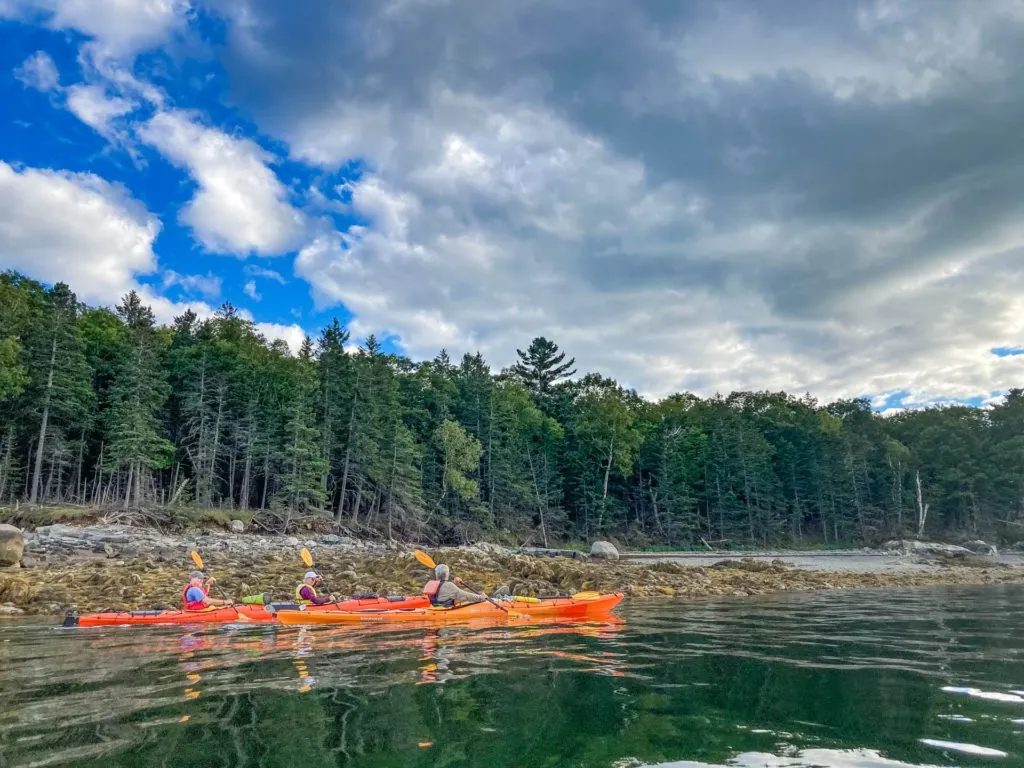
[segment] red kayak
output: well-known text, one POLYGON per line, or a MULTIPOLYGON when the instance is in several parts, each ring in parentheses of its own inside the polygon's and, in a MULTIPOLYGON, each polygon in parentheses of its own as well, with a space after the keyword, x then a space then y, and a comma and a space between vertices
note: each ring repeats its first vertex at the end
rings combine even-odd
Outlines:
POLYGON ((192 611, 178 609, 141 611, 115 611, 78 615, 71 611, 65 617, 64 626, 100 626, 210 623, 247 623, 276 621, 278 610, 303 610, 311 612, 358 612, 368 610, 402 609, 421 608, 429 606, 428 598, 422 595, 412 596, 359 596, 346 600, 318 606, 310 605, 303 606, 293 603, 272 603, 268 605, 240 604, 224 607, 192 611))

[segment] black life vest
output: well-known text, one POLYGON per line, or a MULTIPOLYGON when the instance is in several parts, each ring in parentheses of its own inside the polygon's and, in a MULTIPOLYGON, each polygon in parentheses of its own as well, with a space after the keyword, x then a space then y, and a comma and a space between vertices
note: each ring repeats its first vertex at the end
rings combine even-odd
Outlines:
POLYGON ((456 601, 452 600, 444 601, 445 602, 438 601, 437 597, 442 581, 435 579, 428 582, 423 588, 423 592, 428 598, 432 606, 439 607, 454 607, 456 601))

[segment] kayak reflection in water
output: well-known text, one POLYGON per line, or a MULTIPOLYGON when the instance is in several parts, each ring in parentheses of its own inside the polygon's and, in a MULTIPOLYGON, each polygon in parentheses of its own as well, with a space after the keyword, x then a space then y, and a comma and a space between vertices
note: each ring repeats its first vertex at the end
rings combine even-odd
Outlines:
POLYGON ((442 650, 444 635, 441 630, 431 628, 425 631, 422 641, 422 654, 419 660, 425 664, 421 668, 421 675, 417 685, 435 683, 442 683, 454 677, 450 669, 450 660, 454 653, 454 649, 446 648, 442 650))
POLYGON ((310 672, 305 659, 312 655, 312 644, 311 639, 306 628, 300 627, 296 635, 293 660, 299 679, 299 693, 309 693, 316 684, 316 679, 310 672))
POLYGON ((430 599, 431 605, 443 607, 453 607, 460 604, 469 604, 487 601, 487 596, 462 589, 463 582, 457 577, 452 578, 450 568, 444 564, 436 564, 434 571, 435 578, 427 583, 422 591, 430 599))

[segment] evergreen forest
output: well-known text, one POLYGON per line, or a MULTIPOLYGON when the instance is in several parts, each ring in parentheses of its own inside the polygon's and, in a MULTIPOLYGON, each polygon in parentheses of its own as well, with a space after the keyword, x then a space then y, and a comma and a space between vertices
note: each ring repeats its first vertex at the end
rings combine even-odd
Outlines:
POLYGON ((372 335, 357 348, 336 319, 293 355, 284 342, 266 340, 229 303, 205 321, 188 311, 164 327, 134 291, 112 309, 83 306, 67 284, 44 285, 12 271, 0 275, 0 505, 58 505, 180 514, 215 509, 267 530, 282 531, 312 524, 374 535, 450 544, 484 539, 548 547, 603 538, 631 546, 701 547, 828 546, 871 544, 899 535, 1024 538, 1024 390, 1015 389, 990 409, 951 405, 881 417, 861 398, 822 404, 810 397, 778 392, 735 392, 706 399, 682 392, 653 403, 599 373, 579 373, 569 352, 543 337, 523 345, 516 364, 496 375, 479 353, 452 360, 444 349, 428 362, 385 353, 372 335))

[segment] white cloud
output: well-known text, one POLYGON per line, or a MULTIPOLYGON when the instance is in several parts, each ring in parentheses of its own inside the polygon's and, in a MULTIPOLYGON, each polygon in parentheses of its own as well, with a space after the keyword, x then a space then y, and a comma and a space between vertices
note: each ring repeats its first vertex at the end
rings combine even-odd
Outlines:
MULTIPOLYGON (((413 357, 431 357, 441 345, 453 352, 481 350, 494 365, 506 366, 533 335, 547 335, 588 366, 617 374, 647 368, 630 382, 653 393, 678 386, 701 362, 695 359, 682 366, 666 361, 657 341, 650 357, 637 361, 635 344, 606 344, 609 321, 618 326, 613 336, 650 332, 652 302, 665 305, 665 318, 685 330, 716 309, 699 291, 678 290, 669 304, 654 290, 604 294, 574 275, 584 255, 599 242, 636 249, 655 259, 659 249, 675 247, 662 239, 666 227, 697 227, 701 200, 678 184, 650 185, 641 164, 617 156, 604 145, 544 111, 481 101, 440 90, 431 112, 461 125, 459 133, 410 121, 390 129, 403 153, 391 157, 385 171, 367 175, 347 188, 353 213, 371 223, 337 237, 321 236, 298 253, 295 273, 308 281, 320 306, 341 302, 357 315, 352 324, 353 335, 394 333, 413 357)), ((687 337, 691 351, 702 345, 710 366, 717 349, 682 330, 674 344, 687 337)), ((358 130, 359 112, 335 116, 343 131, 358 130)), ((610 267, 623 258, 608 253, 610 267)), ((367 135, 367 150, 380 137, 367 135)))
POLYGON ((245 294, 255 301, 260 301, 262 297, 257 290, 255 280, 250 280, 245 283, 243 290, 245 294))
POLYGON ((297 324, 286 325, 274 323, 256 322, 255 327, 257 331, 266 337, 268 341, 281 340, 285 341, 293 355, 297 355, 307 333, 297 324))
POLYGON ((707 22, 687 25, 683 32, 658 41, 675 55, 680 72, 712 86, 715 80, 750 83, 760 78, 796 78, 811 82, 838 99, 865 97, 881 101, 923 99, 955 83, 962 84, 965 75, 1005 76, 1011 71, 986 47, 986 33, 1005 24, 1019 24, 1024 16, 1023 6, 1015 0, 979 4, 968 1, 946 3, 942 13, 931 13, 929 4, 876 0, 836 6, 833 17, 841 23, 825 24, 813 14, 773 15, 771 10, 752 4, 720 4, 707 22), (851 28, 859 30, 863 35, 850 34, 851 28))
POLYGON ((275 281, 284 286, 288 281, 279 272, 253 264, 249 264, 245 266, 244 272, 248 276, 258 278, 263 278, 275 281))
POLYGON ((198 300, 174 301, 155 291, 148 284, 135 287, 144 304, 150 307, 158 324, 169 325, 173 322, 174 318, 191 309, 200 320, 210 319, 216 315, 216 309, 205 302, 198 300))
MULTIPOLYGON (((217 310, 201 300, 173 301, 137 279, 157 272, 157 259, 152 244, 160 230, 160 222, 125 190, 94 175, 44 169, 18 169, 0 161, 0 269, 13 269, 47 283, 66 282, 83 302, 115 306, 126 293, 134 289, 153 310, 158 323, 168 323, 189 308, 201 318, 211 318, 217 310)), ((170 270, 162 274, 162 287, 179 286, 188 292, 212 299, 219 295, 221 278, 214 275, 183 275, 170 270)), ((293 354, 299 350, 305 333, 301 326, 256 322, 257 330, 272 340, 278 337, 287 341, 293 354)), ((250 311, 241 308, 240 313, 245 319, 254 320, 250 311)))
POLYGON ((157 263, 152 244, 161 228, 159 221, 125 190, 94 175, 28 168, 20 170, 0 161, 0 266, 20 271, 50 283, 64 280, 87 302, 114 303, 127 291, 136 286, 135 275, 153 273, 157 263))
POLYGON ((138 104, 132 100, 111 95, 101 86, 86 84, 76 84, 67 88, 67 108, 81 121, 109 139, 113 140, 126 141, 127 137, 123 128, 115 128, 114 124, 117 119, 128 114, 137 108, 138 104))
POLYGON ((53 6, 53 15, 49 23, 55 28, 64 29, 72 28, 94 38, 111 54, 124 54, 148 49, 163 41, 172 32, 185 26, 191 3, 186 0, 48 0, 39 4, 53 6))
POLYGON ((211 273, 205 275, 192 275, 180 274, 173 270, 166 270, 163 275, 163 288, 166 289, 173 286, 178 286, 186 293, 202 296, 211 300, 216 300, 221 294, 222 278, 211 273))
POLYGON ((245 256, 249 254, 275 255, 287 252, 297 244, 304 230, 303 216, 288 203, 288 191, 268 166, 273 157, 252 140, 230 136, 219 130, 202 125, 195 115, 179 111, 159 112, 137 130, 141 140, 155 147, 173 163, 187 169, 198 185, 197 193, 181 212, 181 221, 192 229, 199 241, 210 251, 245 256))
POLYGON ((51 57, 45 51, 37 51, 23 62, 15 71, 15 76, 27 86, 45 92, 56 90, 60 87, 58 70, 51 57))
POLYGON ((0 17, 31 20, 41 14, 49 27, 61 30, 73 29, 92 39, 95 46, 106 56, 126 56, 151 48, 164 41, 172 33, 185 28, 191 6, 189 0, 1 0, 0 5, 0 17))

